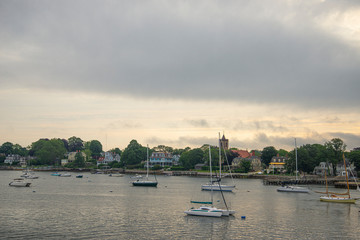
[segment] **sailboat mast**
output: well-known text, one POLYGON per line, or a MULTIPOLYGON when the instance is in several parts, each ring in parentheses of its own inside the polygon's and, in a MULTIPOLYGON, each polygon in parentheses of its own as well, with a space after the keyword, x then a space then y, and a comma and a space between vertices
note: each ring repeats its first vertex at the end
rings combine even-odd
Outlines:
POLYGON ((296 182, 298 179, 298 173, 297 158, 297 151, 296 138, 295 139, 295 150, 296 164, 296 182))
POLYGON ((221 164, 221 147, 222 143, 221 145, 220 131, 219 133, 219 177, 221 180, 221 167, 222 169, 221 164))
POLYGON ((147 171, 146 178, 148 178, 149 168, 149 160, 148 157, 149 159, 148 154, 148 144, 147 146, 147 171))
POLYGON ((212 165, 211 161, 212 163, 211 156, 211 147, 209 144, 209 161, 210 171, 210 175, 211 191, 211 204, 213 204, 213 191, 212 176, 212 165))
POLYGON ((347 187, 347 193, 350 199, 350 195, 349 186, 348 177, 346 163, 345 158, 343 153, 343 158, 345 170, 346 177, 347 187))

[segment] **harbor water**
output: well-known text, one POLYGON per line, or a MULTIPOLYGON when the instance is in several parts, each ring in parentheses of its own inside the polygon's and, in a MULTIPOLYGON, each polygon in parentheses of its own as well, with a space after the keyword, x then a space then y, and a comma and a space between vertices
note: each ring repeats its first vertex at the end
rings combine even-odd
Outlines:
MULTIPOLYGON (((355 204, 328 203, 319 201, 320 194, 312 192, 324 190, 324 185, 310 185, 311 193, 282 193, 276 191, 277 186, 265 186, 259 179, 234 179, 236 189, 232 192, 223 193, 229 207, 237 212, 235 216, 218 218, 188 216, 183 212, 191 207, 190 200, 209 201, 211 192, 201 190, 201 185, 208 182, 208 178, 176 176, 157 176, 158 187, 132 187, 130 175, 122 177, 110 177, 104 174, 96 174, 84 173, 84 178, 75 178, 76 172, 70 177, 51 176, 51 172, 35 172, 39 179, 27 180, 32 183, 31 187, 18 188, 7 185, 12 179, 20 177, 21 171, 0 171, 0 239, 360 239, 360 201, 355 204)), ((220 192, 213 192, 214 202, 220 207, 225 207, 220 192)), ((360 191, 350 190, 354 196, 360 197, 360 191)), ((332 191, 342 192, 346 190, 333 188, 332 191)), ((231 183, 231 179, 224 179, 222 183, 231 183)))

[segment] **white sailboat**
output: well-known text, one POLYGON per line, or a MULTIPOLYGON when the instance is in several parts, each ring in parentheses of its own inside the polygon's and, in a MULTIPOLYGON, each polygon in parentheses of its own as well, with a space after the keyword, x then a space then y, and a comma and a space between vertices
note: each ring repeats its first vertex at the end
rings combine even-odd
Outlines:
MULTIPOLYGON (((303 193, 308 193, 309 191, 309 189, 304 187, 295 186, 289 185, 285 185, 278 188, 277 187, 277 191, 282 192, 286 192, 303 193)), ((296 167, 296 183, 298 180, 298 175, 297 158, 297 152, 296 137, 295 140, 295 149, 296 167)))
POLYGON ((140 178, 133 182, 132 181, 133 186, 138 186, 153 187, 157 187, 158 182, 156 181, 158 180, 153 181, 148 179, 149 173, 149 167, 148 146, 147 147, 147 161, 146 166, 147 164, 147 171, 146 178, 147 179, 143 180, 140 178))
POLYGON ((211 180, 208 184, 205 184, 201 186, 202 191, 203 190, 212 191, 221 191, 232 192, 232 191, 235 187, 235 185, 226 185, 220 184, 220 183, 222 176, 222 171, 221 152, 221 148, 222 146, 220 136, 220 132, 219 135, 219 178, 215 182, 211 180))
MULTIPOLYGON (((229 210, 224 197, 223 195, 222 195, 226 208, 227 209, 219 209, 213 206, 213 191, 211 188, 211 201, 209 202, 191 201, 191 203, 205 204, 197 208, 192 208, 184 212, 188 215, 198 216, 215 217, 227 216, 235 214, 235 210, 229 210)), ((212 180, 212 174, 211 153, 211 148, 209 145, 209 155, 210 175, 210 182, 214 183, 212 180)))

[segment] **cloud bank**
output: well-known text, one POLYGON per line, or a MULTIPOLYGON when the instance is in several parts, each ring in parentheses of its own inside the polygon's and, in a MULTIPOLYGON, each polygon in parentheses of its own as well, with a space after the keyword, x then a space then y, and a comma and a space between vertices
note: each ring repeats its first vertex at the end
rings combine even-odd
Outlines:
MULTIPOLYGON (((359 22, 345 20, 359 13, 359 3, 351 1, 313 1, 309 2, 287 1, 243 1, 41 1, 1 1, 0 6, 0 42, 0 87, 5 90, 22 88, 85 92, 101 94, 110 94, 143 98, 199 100, 213 101, 220 100, 267 104, 286 104, 308 108, 349 108, 359 103, 360 77, 360 37, 350 30, 359 22), (332 28, 334 22, 339 26, 332 28)), ((207 125, 205 121, 193 124, 207 125)))

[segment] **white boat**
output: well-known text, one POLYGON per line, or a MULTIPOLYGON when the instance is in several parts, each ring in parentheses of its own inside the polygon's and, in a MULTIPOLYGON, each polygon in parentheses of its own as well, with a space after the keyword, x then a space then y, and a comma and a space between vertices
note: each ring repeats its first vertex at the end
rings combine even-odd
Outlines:
POLYGON ((135 175, 130 177, 132 179, 139 179, 143 178, 143 176, 138 174, 135 175))
POLYGON ((18 187, 28 187, 32 184, 31 183, 25 182, 23 178, 18 178, 14 179, 11 183, 10 181, 9 186, 18 187))
POLYGON ((289 192, 304 193, 308 193, 309 191, 309 189, 307 188, 296 186, 290 186, 287 185, 277 188, 277 191, 282 192, 289 192))
MULTIPOLYGON (((309 191, 309 189, 304 187, 294 186, 288 185, 284 185, 278 188, 277 189, 278 192, 286 192, 303 193, 308 193, 309 191)), ((298 176, 297 159, 297 152, 296 137, 295 140, 295 150, 296 168, 296 183, 298 180, 298 176)))
POLYGON ((316 192, 319 193, 325 194, 327 195, 320 196, 320 201, 328 202, 343 203, 356 203, 356 201, 360 198, 357 198, 351 197, 350 192, 348 180, 348 176, 344 154, 343 153, 343 158, 345 170, 347 187, 347 192, 343 193, 328 192, 328 188, 326 170, 325 172, 326 188, 326 192, 316 192))
MULTIPOLYGON (((199 216, 214 217, 229 216, 235 214, 235 210, 232 210, 228 209, 225 199, 222 193, 223 192, 221 192, 226 208, 227 209, 219 209, 213 206, 213 192, 212 188, 210 188, 211 194, 211 201, 207 202, 191 201, 191 203, 205 204, 207 205, 203 205, 198 208, 191 208, 188 210, 183 212, 188 215, 199 216)), ((210 182, 215 183, 215 181, 212 181, 212 173, 211 154, 211 150, 209 145, 209 155, 210 175, 210 182)))
MULTIPOLYGON (((201 186, 202 191, 203 190, 210 191, 221 191, 232 192, 235 187, 237 186, 233 185, 226 185, 220 184, 221 178, 222 178, 221 165, 221 148, 222 146, 220 136, 220 132, 219 134, 219 179, 216 181, 215 182, 211 181, 208 183, 201 186)), ((230 174, 231 176, 231 171, 230 174)))
POLYGON ((63 173, 58 176, 60 177, 71 177, 71 174, 67 173, 63 173))
POLYGON ((33 173, 27 170, 28 171, 25 171, 23 175, 20 176, 28 179, 38 179, 39 177, 34 175, 33 173))
POLYGON ((147 147, 147 163, 146 161, 147 169, 146 180, 138 179, 136 181, 132 182, 132 185, 135 186, 152 187, 157 187, 158 183, 155 175, 155 180, 150 180, 148 179, 149 173, 149 168, 148 145, 147 147))
POLYGON ((117 173, 113 174, 109 174, 110 177, 123 177, 123 174, 117 173))

